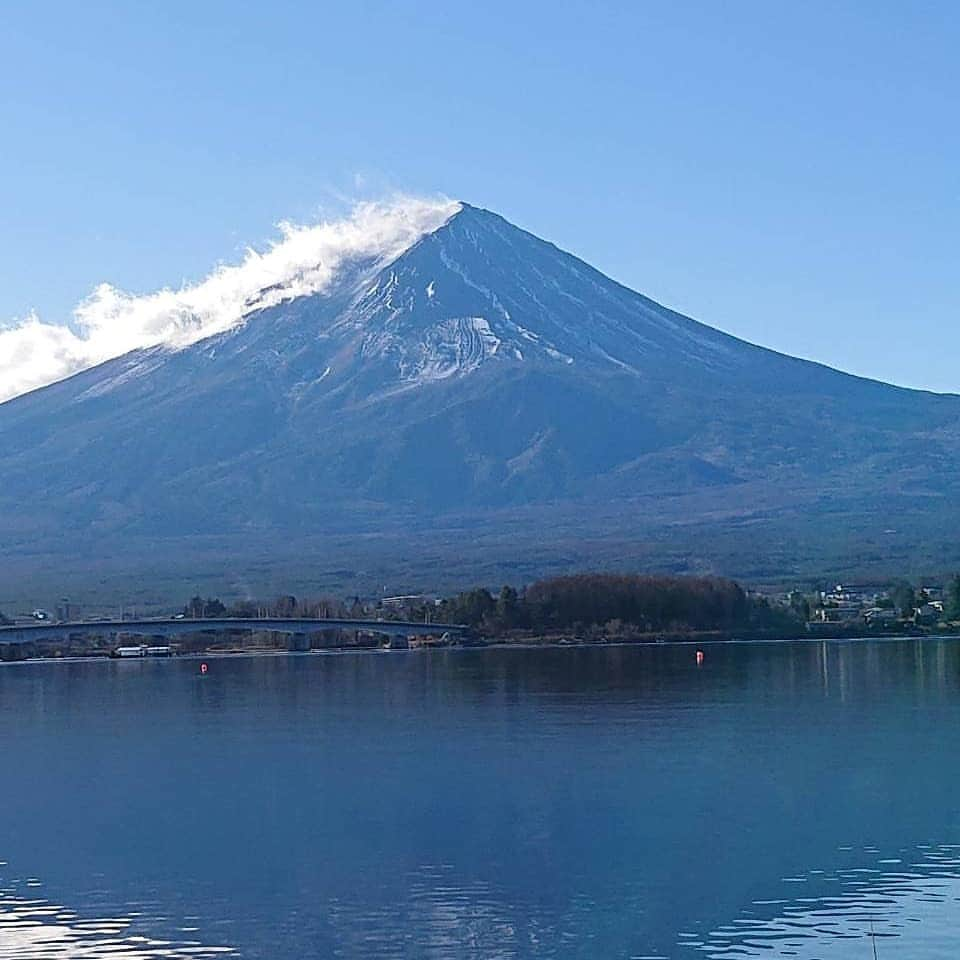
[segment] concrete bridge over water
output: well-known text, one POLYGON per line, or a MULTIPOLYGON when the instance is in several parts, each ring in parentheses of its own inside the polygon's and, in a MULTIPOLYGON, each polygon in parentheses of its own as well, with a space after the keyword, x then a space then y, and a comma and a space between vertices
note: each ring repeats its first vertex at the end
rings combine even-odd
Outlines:
POLYGON ((306 619, 282 618, 145 618, 133 620, 111 620, 64 622, 45 622, 0 626, 0 644, 55 640, 83 636, 116 635, 170 638, 200 632, 224 632, 228 631, 267 632, 301 635, 333 630, 360 632, 402 637, 449 634, 451 638, 465 638, 471 630, 465 625, 384 620, 326 618, 306 619))

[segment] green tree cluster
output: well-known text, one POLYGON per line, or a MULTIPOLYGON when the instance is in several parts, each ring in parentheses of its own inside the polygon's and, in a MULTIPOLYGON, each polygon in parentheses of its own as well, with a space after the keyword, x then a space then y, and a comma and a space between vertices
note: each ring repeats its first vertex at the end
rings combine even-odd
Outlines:
POLYGON ((477 588, 469 591, 463 592, 452 598, 443 601, 438 612, 439 619, 446 622, 465 624, 478 627, 490 621, 496 608, 496 602, 490 592, 484 588, 477 588))
POLYGON ((190 599, 183 609, 184 618, 191 619, 214 618, 224 616, 226 612, 226 606, 217 598, 203 598, 197 595, 190 599))
POLYGON ((659 630, 726 630, 744 627, 780 627, 806 619, 804 610, 772 606, 761 598, 749 597, 737 583, 723 578, 650 576, 596 573, 557 577, 536 581, 522 592, 505 585, 496 597, 481 587, 443 601, 438 612, 439 619, 491 630, 526 629, 536 631, 595 629, 610 629, 622 634, 659 630))
POLYGON ((902 618, 906 619, 913 616, 917 603, 916 590, 907 580, 899 580, 894 583, 889 591, 889 595, 894 607, 902 618))

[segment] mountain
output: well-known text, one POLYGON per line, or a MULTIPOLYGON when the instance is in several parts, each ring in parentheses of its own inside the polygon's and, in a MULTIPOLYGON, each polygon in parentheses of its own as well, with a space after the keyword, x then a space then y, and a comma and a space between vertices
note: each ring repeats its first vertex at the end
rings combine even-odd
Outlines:
POLYGON ((237 326, 185 347, 156 346, 136 351, 0 405, 0 577, 17 579, 17 571, 60 570, 79 552, 120 555, 125 572, 159 568, 207 543, 203 569, 229 568, 238 582, 250 581, 244 557, 301 556, 306 564, 335 550, 351 564, 368 567, 388 541, 409 582, 431 587, 447 555, 469 554, 461 573, 482 575, 492 562, 527 573, 557 564, 690 563, 700 570, 730 567, 708 544, 737 542, 738 564, 754 550, 754 574, 786 575, 819 550, 836 569, 870 560, 856 553, 879 551, 915 563, 943 531, 960 487, 960 398, 896 388, 754 346, 663 307, 494 214, 461 203, 448 219, 388 262, 375 256, 350 257, 320 294, 255 299, 237 326), (404 549, 428 543, 434 573, 404 549))

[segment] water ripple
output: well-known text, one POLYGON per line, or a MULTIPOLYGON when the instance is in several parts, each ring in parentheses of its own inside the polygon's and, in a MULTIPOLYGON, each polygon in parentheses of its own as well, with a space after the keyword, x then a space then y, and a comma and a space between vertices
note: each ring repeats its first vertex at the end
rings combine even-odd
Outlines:
MULTIPOLYGON (((956 947, 955 904, 960 901, 960 859, 957 845, 920 845, 914 850, 876 858, 877 868, 856 867, 832 872, 812 871, 804 877, 785 877, 782 882, 791 885, 800 880, 816 883, 820 896, 757 900, 739 917, 703 936, 690 933, 681 934, 681 944, 714 958, 776 956, 858 958, 871 957, 874 944, 897 939, 896 956, 953 956, 956 947)), ((881 946, 876 951, 881 958, 885 952, 881 946)), ((863 851, 878 856, 873 848, 863 851)))
MULTIPOLYGON (((16 883, 0 889, 0 960, 157 960, 175 958, 182 960, 210 960, 236 954, 233 947, 206 945, 194 939, 164 939, 144 935, 139 917, 132 913, 124 916, 80 917, 74 911, 43 899, 23 897, 16 892, 16 883)), ((31 879, 25 885, 34 888, 41 882, 31 879)), ((181 928, 185 933, 196 928, 181 928)))

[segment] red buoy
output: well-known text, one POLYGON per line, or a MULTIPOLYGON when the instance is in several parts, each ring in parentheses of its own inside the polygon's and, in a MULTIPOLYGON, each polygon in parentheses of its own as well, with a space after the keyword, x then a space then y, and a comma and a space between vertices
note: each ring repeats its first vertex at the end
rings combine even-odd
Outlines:
POLYGON ((201 674, 205 675, 208 671, 208 665, 204 662, 205 663, 201 663, 200 670, 201 674))
POLYGON ((704 654, 702 650, 696 650, 696 662, 698 666, 703 664, 704 660, 704 654))

